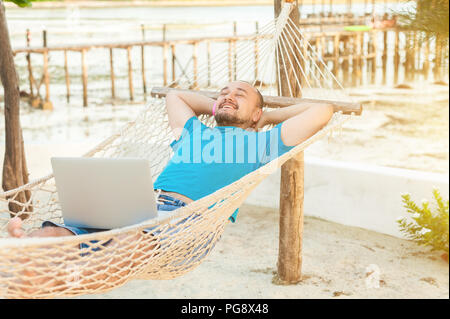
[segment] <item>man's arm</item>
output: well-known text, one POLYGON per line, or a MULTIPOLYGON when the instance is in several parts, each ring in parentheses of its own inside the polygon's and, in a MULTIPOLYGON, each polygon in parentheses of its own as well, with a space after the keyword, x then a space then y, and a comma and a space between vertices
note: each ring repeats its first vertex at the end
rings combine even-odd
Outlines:
POLYGON ((166 95, 166 106, 170 125, 175 135, 175 138, 178 139, 187 120, 193 116, 198 116, 202 114, 212 115, 212 108, 215 101, 214 100, 203 95, 190 92, 184 92, 172 90, 166 95))
POLYGON ((288 107, 280 108, 276 110, 263 113, 262 118, 257 124, 257 128, 262 127, 268 124, 273 124, 275 125, 283 122, 281 129, 281 138, 285 145, 290 146, 298 145, 313 135, 328 123, 333 114, 333 104, 302 103, 300 104, 292 105, 288 107))

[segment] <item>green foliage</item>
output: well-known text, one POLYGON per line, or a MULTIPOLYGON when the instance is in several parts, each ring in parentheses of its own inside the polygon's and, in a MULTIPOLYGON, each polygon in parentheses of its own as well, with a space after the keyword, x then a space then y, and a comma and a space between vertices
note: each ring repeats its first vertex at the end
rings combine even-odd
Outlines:
POLYGON ((27 7, 31 6, 31 0, 5 0, 8 2, 12 2, 19 6, 20 7, 27 7))
POLYGON ((410 212, 413 221, 409 222, 408 223, 407 218, 401 218, 397 221, 401 231, 405 234, 407 238, 416 242, 420 245, 431 246, 433 251, 434 250, 444 251, 448 256, 449 250, 449 200, 444 201, 442 198, 438 189, 434 188, 433 193, 436 203, 434 209, 432 210, 428 201, 422 201, 422 207, 420 207, 411 200, 410 194, 403 194, 402 199, 404 206, 409 214, 410 212))
POLYGON ((449 38, 449 0, 416 0, 410 2, 416 2, 416 5, 397 13, 398 14, 399 22, 410 30, 418 31, 422 31, 426 33, 428 37, 436 37, 438 36, 444 39, 449 38))

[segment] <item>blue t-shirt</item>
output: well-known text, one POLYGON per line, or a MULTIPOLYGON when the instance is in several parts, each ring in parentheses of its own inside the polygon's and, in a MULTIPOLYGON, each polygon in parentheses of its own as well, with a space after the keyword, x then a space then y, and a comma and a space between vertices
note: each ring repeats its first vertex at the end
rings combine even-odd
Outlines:
MULTIPOLYGON (((249 173, 255 170, 293 148, 293 146, 286 146, 281 139, 281 123, 270 130, 262 132, 247 131, 238 127, 228 126, 217 126, 213 128, 204 125, 197 117, 193 116, 186 123, 179 139, 171 143, 174 154, 155 182, 154 187, 170 192, 175 192, 190 198, 195 201, 212 193, 219 189, 232 183, 249 173)), ((229 219, 234 222, 238 211, 237 209, 229 219)))

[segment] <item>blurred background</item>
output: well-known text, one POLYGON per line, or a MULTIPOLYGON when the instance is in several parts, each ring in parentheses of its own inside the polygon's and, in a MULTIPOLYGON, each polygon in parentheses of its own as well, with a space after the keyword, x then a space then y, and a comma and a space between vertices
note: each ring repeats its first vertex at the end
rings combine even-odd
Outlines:
MULTIPOLYGON (((253 35, 274 19, 273 1, 210 1, 206 2, 186 1, 39 1, 27 8, 20 8, 6 1, 6 15, 22 92, 21 119, 25 144, 34 147, 54 144, 59 151, 69 143, 68 152, 86 150, 110 135, 126 122, 133 120, 146 104, 151 87, 170 83, 175 69, 175 78, 192 73, 192 45, 177 40, 221 38, 225 41, 198 41, 197 56, 199 68, 205 67, 207 54, 213 56, 227 50, 228 46, 227 38, 242 36, 253 35), (130 77, 127 50, 119 47, 123 43, 134 44, 130 47, 132 96, 130 92, 130 77), (160 43, 144 46, 145 64, 143 70, 141 62, 142 41, 160 43), (113 44, 114 93, 112 91, 110 50, 113 44), (47 67, 44 73, 43 48, 48 48, 47 67), (175 44, 177 61, 173 62, 170 44, 175 44), (83 66, 80 50, 86 48, 83 66), (46 100, 51 102, 51 109, 43 107, 46 100), (163 51, 162 41, 167 41, 167 50, 163 51), (87 87, 83 90, 83 71, 87 87)), ((365 112, 360 119, 345 127, 340 138, 341 143, 329 146, 315 145, 307 150, 310 154, 340 160, 354 160, 364 163, 444 173, 448 172, 448 41, 439 39, 420 30, 413 30, 410 19, 416 18, 417 1, 328 0, 324 1, 299 1, 302 30, 306 36, 311 35, 312 49, 329 60, 327 64, 352 97, 363 103, 365 112), (333 42, 336 34, 340 34, 339 60, 334 70, 333 42), (359 32, 363 35, 362 52, 352 41, 359 32), (358 52, 362 58, 361 71, 354 68, 358 52), (360 72, 355 79, 353 69, 360 72), (324 34, 318 41, 316 34, 324 34)), ((4 121, 0 121, 0 142, 4 140, 4 121)), ((37 177, 36 171, 31 170, 32 176, 37 177)))

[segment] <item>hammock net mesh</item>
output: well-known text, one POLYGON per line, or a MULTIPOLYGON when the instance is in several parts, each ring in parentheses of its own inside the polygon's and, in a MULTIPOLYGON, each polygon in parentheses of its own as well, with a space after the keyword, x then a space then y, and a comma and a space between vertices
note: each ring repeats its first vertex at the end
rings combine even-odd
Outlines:
MULTIPOLYGON (((63 222, 54 178, 51 174, 11 191, 0 193, 0 297, 11 298, 41 298, 62 297, 105 292, 124 284, 132 279, 170 279, 182 275, 198 266, 209 254, 222 234, 230 216, 265 177, 274 172, 286 161, 305 149, 309 145, 340 127, 350 116, 336 112, 326 126, 310 138, 275 160, 210 195, 172 212, 165 217, 160 217, 127 227, 77 236, 34 238, 9 238, 5 227, 12 216, 27 216, 22 224, 27 233, 41 227, 43 221, 63 222), (18 199, 26 193, 30 194, 29 199, 25 204, 18 199), (156 227, 150 232, 143 231, 150 227, 156 227)), ((348 100, 339 84, 297 28, 289 18, 292 5, 285 4, 279 17, 270 23, 257 35, 242 43, 234 43, 232 49, 216 55, 208 66, 201 68, 193 77, 183 76, 171 85, 190 89, 207 88, 220 88, 221 82, 237 78, 251 82, 265 94, 280 95, 281 89, 275 84, 283 72, 289 72, 292 81, 297 81, 303 96, 316 97, 319 91, 322 96, 348 100), (254 52, 255 38, 258 42, 259 74, 255 72, 256 67, 248 67, 257 60, 250 52, 254 52), (227 68, 230 57, 235 63, 236 68, 227 68)), ((150 160, 154 181, 161 172, 173 153, 169 145, 173 138, 165 109, 165 99, 153 98, 136 120, 129 123, 84 156, 116 158, 123 157, 140 157, 150 160)), ((202 122, 214 127, 214 118, 201 117, 202 122)))

